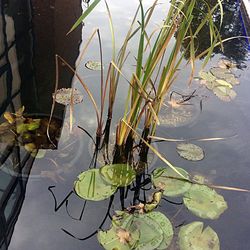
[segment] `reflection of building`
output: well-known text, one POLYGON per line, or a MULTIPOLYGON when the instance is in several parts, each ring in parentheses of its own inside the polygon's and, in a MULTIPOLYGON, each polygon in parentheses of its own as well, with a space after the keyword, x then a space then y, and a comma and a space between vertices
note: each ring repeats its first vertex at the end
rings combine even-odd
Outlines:
MULTIPOLYGON (((0 107, 0 123, 3 122, 2 114, 7 110, 13 112, 22 106, 25 106, 25 110, 30 114, 38 113, 49 114, 52 101, 52 93, 54 88, 55 70, 55 65, 54 56, 57 53, 64 57, 69 63, 73 65, 78 53, 78 46, 79 32, 75 32, 70 37, 66 38, 65 34, 80 13, 80 1, 58 0, 48 0, 44 1, 36 0, 32 0, 32 6, 30 0, 2 0, 0 3, 0 107)), ((0 250, 6 250, 8 246, 25 197, 25 191, 28 178, 34 159, 26 151, 12 143, 2 143, 0 137, 0 250), (10 170, 9 174, 5 169, 10 170), (12 174, 15 172, 19 174, 12 174)), ((60 85, 64 87, 70 86, 72 77, 73 76, 64 70, 60 76, 60 85)), ((56 116, 63 119, 64 107, 58 107, 56 111, 56 116)))

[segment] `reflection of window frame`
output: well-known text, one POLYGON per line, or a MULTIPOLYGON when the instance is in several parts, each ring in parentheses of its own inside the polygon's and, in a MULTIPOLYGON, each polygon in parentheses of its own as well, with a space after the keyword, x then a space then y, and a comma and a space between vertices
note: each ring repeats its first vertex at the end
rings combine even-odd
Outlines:
MULTIPOLYGON (((12 234, 14 230, 14 227, 19 215, 25 197, 26 185, 29 177, 22 177, 22 171, 28 164, 28 170, 29 172, 33 164, 34 158, 29 155, 31 154, 26 153, 21 161, 19 160, 18 165, 18 170, 19 174, 17 176, 13 176, 8 185, 6 189, 4 190, 3 195, 0 201, 0 226, 1 224, 0 231, 0 250, 7 250, 9 244, 11 239, 12 234), (11 198, 13 193, 16 188, 20 188, 20 192, 10 210, 10 215, 6 219, 5 210, 7 205, 11 198)), ((13 156, 19 159, 19 153, 18 148, 13 146, 9 155, 9 157, 13 156)), ((23 176, 27 176, 28 172, 23 176)), ((7 157, 5 161, 9 158, 7 157)))

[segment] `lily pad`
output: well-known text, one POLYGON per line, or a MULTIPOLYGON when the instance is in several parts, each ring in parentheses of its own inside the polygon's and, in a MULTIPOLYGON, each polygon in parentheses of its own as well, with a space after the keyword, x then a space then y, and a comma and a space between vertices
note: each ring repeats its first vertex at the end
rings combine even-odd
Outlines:
POLYGON ((203 226, 203 222, 196 221, 182 227, 181 228, 179 232, 178 238, 180 250, 219 250, 220 248, 220 244, 219 239, 215 231, 210 227, 209 226, 204 229, 203 226))
POLYGON ((159 250, 163 250, 167 249, 170 245, 173 238, 173 234, 174 234, 172 225, 168 218, 163 214, 159 212, 151 212, 146 215, 149 217, 153 220, 158 223, 160 227, 163 232, 163 239, 161 243, 157 248, 159 250))
POLYGON ((83 101, 83 97, 80 91, 74 88, 75 89, 69 88, 61 88, 63 89, 58 89, 53 95, 53 97, 57 103, 65 105, 70 105, 71 103, 71 95, 73 95, 72 98, 72 104, 77 104, 82 102, 83 101))
POLYGON ((138 229, 140 233, 140 236, 139 241, 137 245, 136 250, 153 250, 158 249, 164 239, 163 231, 162 229, 156 221, 149 216, 150 213, 146 214, 144 214, 134 215, 133 222, 133 223, 138 229))
POLYGON ((232 89, 225 86, 218 86, 214 88, 213 91, 216 96, 223 101, 228 102, 234 99, 237 95, 237 93, 232 89))
POLYGON ((116 192, 117 186, 111 185, 105 182, 104 181, 101 176, 100 173, 99 169, 92 169, 81 173, 78 177, 78 180, 74 182, 74 189, 77 195, 82 198, 88 200, 97 201, 106 199, 116 192))
POLYGON ((130 165, 126 164, 112 164, 110 165, 106 165, 100 168, 100 172, 103 179, 108 183, 116 186, 123 187, 127 186, 133 182, 136 176, 136 174, 134 170, 130 165))
POLYGON ((107 250, 115 250, 113 249, 122 250, 127 250, 134 249, 135 246, 138 241, 139 237, 139 232, 138 230, 130 231, 123 229, 116 228, 112 227, 110 230, 106 231, 99 231, 97 237, 100 244, 107 250))
POLYGON ((181 143, 177 145, 177 151, 180 156, 187 160, 194 161, 199 161, 203 159, 204 157, 204 152, 202 148, 194 144, 188 143, 181 143))
POLYGON ((201 71, 199 74, 200 77, 204 80, 210 82, 212 82, 216 80, 216 77, 210 72, 201 71))
POLYGON ((186 207, 195 215, 201 218, 208 219, 217 219, 227 208, 227 204, 223 197, 224 196, 219 195, 215 190, 208 187, 204 185, 197 184, 193 184, 189 190, 189 191, 184 194, 184 196, 183 200, 186 207))
POLYGON ((228 76, 226 75, 232 75, 231 71, 228 69, 224 69, 217 67, 213 67, 215 68, 211 68, 210 71, 216 78, 224 79, 224 78, 228 76))
POLYGON ((101 62, 97 61, 88 61, 85 65, 85 67, 91 70, 100 71, 101 69, 101 62))
MULTIPOLYGON (((169 168, 158 168, 153 171, 151 177, 154 187, 164 190, 163 194, 166 196, 173 197, 177 197, 182 195, 189 190, 192 184, 184 180, 181 180, 181 176, 173 170, 169 168)), ((189 175, 188 174, 184 169, 176 167, 176 168, 182 175, 188 179, 189 179, 189 175)))

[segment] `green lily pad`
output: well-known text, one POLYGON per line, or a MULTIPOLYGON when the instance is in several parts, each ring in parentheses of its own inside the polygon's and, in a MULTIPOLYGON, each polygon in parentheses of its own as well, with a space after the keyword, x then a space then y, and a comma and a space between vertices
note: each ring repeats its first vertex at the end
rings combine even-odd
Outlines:
POLYGON ((203 222, 196 221, 182 227, 181 228, 179 232, 178 238, 180 250, 219 250, 220 248, 220 244, 219 239, 215 231, 210 227, 209 226, 204 229, 203 226, 203 222))
POLYGON ((225 86, 218 86, 214 88, 213 91, 216 96, 223 101, 228 102, 234 99, 237 95, 237 93, 232 89, 225 86))
POLYGON ((71 103, 71 94, 72 96, 72 103, 75 104, 81 103, 83 101, 83 97, 80 91, 74 88, 75 89, 69 88, 61 88, 56 91, 56 93, 53 93, 53 97, 57 103, 65 105, 70 105, 71 103))
POLYGON ((101 69, 101 62, 97 61, 88 61, 85 65, 85 67, 91 70, 100 71, 101 69))
POLYGON ((116 192, 117 186, 111 185, 105 182, 104 181, 101 176, 100 173, 99 169, 92 169, 81 173, 78 177, 78 180, 74 182, 74 189, 77 195, 82 198, 88 200, 97 201, 106 199, 116 192))
POLYGON ((139 229, 140 235, 139 241, 137 245, 136 250, 154 250, 158 248, 161 244, 164 238, 162 229, 156 221, 149 216, 150 213, 146 214, 140 214, 136 215, 135 213, 133 220, 133 224, 139 229))
POLYGON ((204 152, 202 148, 194 144, 188 143, 181 143, 177 145, 177 151, 180 156, 187 160, 194 161, 199 161, 203 159, 204 157, 204 152))
POLYGON ((174 234, 172 225, 168 218, 163 214, 159 212, 151 212, 146 215, 149 217, 156 222, 157 222, 163 232, 163 239, 161 243, 157 248, 159 250, 163 250, 167 249, 170 245, 173 238, 173 234, 174 234))
POLYGON ((112 164, 110 165, 106 165, 100 168, 100 171, 101 175, 106 182, 112 185, 123 187, 127 186, 133 182, 135 180, 136 174, 134 170, 130 165, 126 164, 112 164))
POLYGON ((139 232, 138 230, 130 231, 124 229, 112 227, 110 230, 106 231, 99 231, 97 237, 100 244, 107 250, 115 250, 113 249, 122 250, 127 250, 134 249, 134 248, 137 243, 139 239, 139 232))
MULTIPOLYGON (((192 184, 184 180, 180 180, 183 178, 179 175, 173 170, 169 168, 156 168, 151 175, 152 182, 155 187, 164 190, 163 194, 166 196, 173 197, 177 197, 182 195, 189 190, 192 184)), ((182 175, 188 179, 189 179, 189 175, 188 174, 184 169, 176 167, 176 168, 182 175)))
POLYGON ((189 191, 184 194, 184 196, 183 200, 185 205, 188 209, 190 211, 195 215, 201 218, 208 219, 217 219, 227 208, 227 204, 223 197, 224 196, 219 195, 215 190, 208 187, 204 185, 197 184, 193 184, 189 190, 189 191))

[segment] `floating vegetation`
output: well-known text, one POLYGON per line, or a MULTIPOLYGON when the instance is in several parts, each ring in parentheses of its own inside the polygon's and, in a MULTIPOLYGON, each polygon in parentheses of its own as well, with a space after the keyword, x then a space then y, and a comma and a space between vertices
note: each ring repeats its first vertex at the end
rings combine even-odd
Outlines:
MULTIPOLYGON (((184 179, 181 178, 180 175, 173 170, 169 168, 157 168, 152 172, 151 177, 152 182, 155 188, 158 189, 163 190, 163 194, 166 196, 173 197, 177 197, 182 195, 187 192, 190 188, 192 184, 184 179)), ((176 171, 177 169, 182 175, 188 179, 189 179, 189 175, 184 169, 176 167, 176 171)))
POLYGON ((159 114, 159 121, 162 126, 171 127, 180 127, 188 124, 194 121, 197 117, 199 114, 199 110, 196 105, 188 104, 188 103, 181 105, 183 104, 176 104, 176 102, 173 106, 173 101, 169 101, 164 103, 159 114))
POLYGON ((117 186, 111 185, 105 182, 102 177, 100 173, 99 169, 92 169, 81 173, 77 178, 79 179, 74 183, 74 189, 77 195, 82 198, 87 200, 98 201, 106 199, 116 192, 117 186))
POLYGON ((185 205, 188 209, 190 211, 197 216, 201 218, 208 219, 217 219, 227 208, 227 204, 223 197, 224 196, 219 195, 215 190, 208 187, 204 185, 196 184, 192 184, 191 188, 184 194, 184 196, 183 200, 185 205))
POLYGON ((180 156, 187 160, 194 161, 199 161, 203 159, 204 157, 204 152, 202 148, 194 144, 188 143, 181 143, 177 145, 177 151, 180 156))
POLYGON ((209 226, 204 229, 204 226, 203 222, 196 221, 181 227, 178 237, 178 241, 180 249, 181 250, 219 250, 220 248, 220 244, 219 239, 216 232, 210 227, 209 226))
POLYGON ((85 65, 85 67, 91 70, 98 71, 100 71, 102 67, 101 62, 97 61, 88 61, 85 65))
POLYGON ((106 231, 99 231, 98 235, 98 239, 102 246, 106 249, 114 249, 115 246, 118 249, 154 250, 156 249, 161 250, 166 249, 170 244, 172 240, 173 236, 173 229, 171 223, 167 217, 163 214, 159 212, 151 212, 144 214, 139 214, 137 213, 131 214, 121 211, 116 211, 117 215, 113 217, 112 222, 112 226, 110 230, 106 231), (114 242, 113 246, 110 242, 114 242))
POLYGON ((233 86, 239 84, 240 82, 239 81, 232 72, 231 69, 236 67, 236 65, 227 60, 221 60, 219 63, 219 67, 215 67, 211 68, 208 72, 200 71, 199 75, 201 79, 200 83, 204 85, 210 90, 220 99, 223 101, 228 102, 236 98, 237 93, 233 90, 233 86))
POLYGON ((237 67, 237 64, 229 60, 225 59, 221 59, 220 61, 219 59, 218 66, 219 67, 225 69, 232 69, 237 67))
POLYGON ((81 93, 78 89, 74 88, 75 89, 69 88, 60 88, 62 89, 58 89, 54 94, 53 92, 53 97, 57 103, 64 105, 77 104, 82 102, 83 101, 83 97, 81 93))
POLYGON ((100 168, 100 172, 102 176, 103 179, 109 184, 121 187, 127 186, 133 182, 135 180, 136 174, 134 170, 130 165, 126 164, 112 164, 110 165, 106 165, 100 168))

